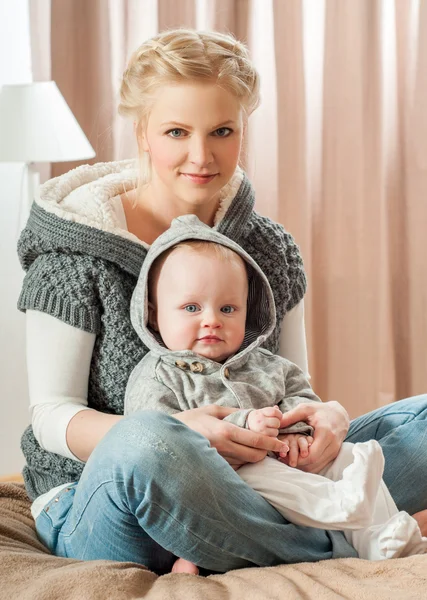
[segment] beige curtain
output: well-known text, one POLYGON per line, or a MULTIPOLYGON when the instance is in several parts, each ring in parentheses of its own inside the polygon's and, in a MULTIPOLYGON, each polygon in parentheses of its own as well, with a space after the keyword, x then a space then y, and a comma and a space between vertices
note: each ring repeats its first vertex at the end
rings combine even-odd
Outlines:
MULTIPOLYGON (((33 68, 39 78, 53 77, 97 152, 96 162, 137 155, 131 124, 122 122, 115 113, 121 72, 131 51, 142 41, 162 29, 183 26, 231 31, 247 42, 262 77, 263 103, 250 120, 246 166, 257 193, 257 210, 282 223, 293 233, 303 252, 309 283, 306 306, 310 367, 314 386, 324 400, 335 399, 345 405, 353 417, 403 397, 427 392, 427 274, 427 0, 164 0, 32 0, 33 68), (50 22, 50 39, 41 33, 50 22)), ((53 176, 61 173, 78 163, 52 165, 53 176)))

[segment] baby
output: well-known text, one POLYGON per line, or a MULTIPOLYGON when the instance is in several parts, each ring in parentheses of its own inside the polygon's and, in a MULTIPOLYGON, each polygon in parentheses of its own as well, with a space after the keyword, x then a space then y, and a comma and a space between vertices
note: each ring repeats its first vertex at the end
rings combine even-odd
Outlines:
MULTIPOLYGON (((315 433, 309 425, 301 421, 287 428, 281 428, 282 415, 300 403, 319 402, 303 372, 293 363, 261 347, 274 330, 276 321, 274 298, 266 277, 251 257, 234 242, 203 224, 192 214, 174 220, 170 229, 156 240, 147 254, 131 303, 131 318, 138 335, 150 351, 135 368, 129 379, 125 400, 125 414, 139 410, 154 409, 172 414, 213 403, 238 408, 225 419, 241 427, 276 437, 280 434, 284 444, 279 458, 284 458, 291 447, 307 457, 315 433)), ((238 471, 239 476, 266 499, 288 520, 296 524, 328 529, 342 530, 361 558, 376 560, 427 552, 427 538, 423 538, 417 523, 408 513, 399 512, 382 478, 384 459, 380 445, 374 440, 359 444, 344 443, 336 459, 319 474, 306 473, 281 462, 276 456, 269 456, 257 463, 244 465, 238 471)), ((172 570, 198 573, 197 567, 180 557, 172 570)))

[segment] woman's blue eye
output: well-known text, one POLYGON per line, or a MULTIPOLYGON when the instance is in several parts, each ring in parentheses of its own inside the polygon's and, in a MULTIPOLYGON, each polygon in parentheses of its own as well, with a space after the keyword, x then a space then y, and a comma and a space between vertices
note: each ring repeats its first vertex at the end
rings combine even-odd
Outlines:
POLYGON ((221 308, 221 311, 226 314, 230 314, 234 312, 235 310, 235 308, 227 305, 221 308))
MULTIPOLYGON (((175 128, 166 132, 168 136, 177 139, 184 137, 184 130, 180 128, 175 128)), ((231 129, 226 127, 222 127, 214 131, 215 138, 216 137, 227 137, 232 133, 231 129)))
POLYGON ((171 137, 175 138, 179 138, 183 136, 179 135, 184 131, 183 130, 178 128, 176 128, 167 132, 167 134, 171 137), (178 135, 174 135, 177 133, 178 135))
POLYGON ((215 132, 216 133, 218 137, 228 137, 228 135, 230 135, 232 131, 230 128, 224 127, 220 127, 222 128, 218 128, 215 132))
POLYGON ((197 312, 198 308, 196 305, 188 305, 183 308, 188 312, 192 312, 191 313, 197 312))

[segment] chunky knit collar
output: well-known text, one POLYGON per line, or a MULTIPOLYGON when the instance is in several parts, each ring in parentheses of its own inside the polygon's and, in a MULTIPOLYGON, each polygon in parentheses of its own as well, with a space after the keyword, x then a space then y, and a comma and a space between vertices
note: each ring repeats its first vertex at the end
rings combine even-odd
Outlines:
MULTIPOLYGON (((136 161, 126 160, 92 165, 84 165, 56 178, 50 180, 41 186, 40 195, 33 204, 29 219, 18 244, 18 251, 22 265, 26 270, 39 254, 55 251, 84 253, 114 262, 127 272, 137 276, 146 255, 147 248, 136 236, 119 226, 112 200, 115 196, 133 188, 137 177, 136 161)), ((220 206, 215 217, 215 230, 238 242, 252 213, 255 199, 253 189, 244 172, 238 168, 229 183, 222 189, 220 206)))

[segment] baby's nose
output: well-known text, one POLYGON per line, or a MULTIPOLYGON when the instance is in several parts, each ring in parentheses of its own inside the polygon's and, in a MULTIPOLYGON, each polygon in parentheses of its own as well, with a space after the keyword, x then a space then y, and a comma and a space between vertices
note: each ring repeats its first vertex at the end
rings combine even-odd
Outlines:
POLYGON ((206 314, 203 319, 203 327, 208 328, 216 328, 221 327, 221 320, 219 316, 214 313, 209 313, 211 314, 206 314))

